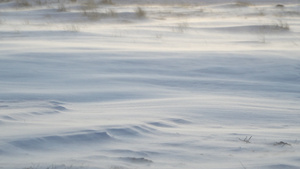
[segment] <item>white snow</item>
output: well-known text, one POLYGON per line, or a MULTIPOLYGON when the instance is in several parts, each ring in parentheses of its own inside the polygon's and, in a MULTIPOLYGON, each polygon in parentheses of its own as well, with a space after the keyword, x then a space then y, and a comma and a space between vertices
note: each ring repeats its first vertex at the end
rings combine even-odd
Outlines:
POLYGON ((300 169, 300 20, 300 0, 277 1, 273 0, 245 0, 241 1, 227 0, 113 0, 111 5, 99 0, 78 0, 74 3, 69 0, 1 0, 0 5, 0 169, 145 169, 149 168, 162 169, 202 169, 300 169), (139 7, 145 15, 137 12, 139 7))

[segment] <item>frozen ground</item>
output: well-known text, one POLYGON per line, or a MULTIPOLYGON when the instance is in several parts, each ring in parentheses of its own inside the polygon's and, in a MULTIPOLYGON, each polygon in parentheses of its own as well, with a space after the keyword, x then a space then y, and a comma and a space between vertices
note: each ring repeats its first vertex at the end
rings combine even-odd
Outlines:
POLYGON ((0 169, 145 169, 149 168, 160 169, 300 169, 300 6, 297 0, 278 1, 272 0, 233 1, 227 0, 191 0, 185 1, 159 0, 113 0, 112 4, 107 1, 88 1, 26 0, 0 0, 0 169))

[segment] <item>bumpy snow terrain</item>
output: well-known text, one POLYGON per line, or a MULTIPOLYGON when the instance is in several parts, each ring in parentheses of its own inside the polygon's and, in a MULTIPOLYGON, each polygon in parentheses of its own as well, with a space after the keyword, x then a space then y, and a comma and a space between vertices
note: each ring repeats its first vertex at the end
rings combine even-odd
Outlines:
POLYGON ((0 0, 0 169, 199 169, 300 169, 300 0, 279 1, 275 0, 247 0, 240 1, 226 0, 83 0, 0 0))

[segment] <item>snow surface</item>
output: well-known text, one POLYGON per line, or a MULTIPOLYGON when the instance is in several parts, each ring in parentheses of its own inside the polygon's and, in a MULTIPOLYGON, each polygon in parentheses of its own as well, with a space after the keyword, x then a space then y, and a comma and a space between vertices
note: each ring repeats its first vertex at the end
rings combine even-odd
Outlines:
POLYGON ((145 168, 166 169, 180 168, 197 169, 300 169, 300 0, 277 1, 273 0, 251 0, 245 1, 217 0, 113 0, 111 5, 102 1, 80 0, 76 2, 51 0, 32 1, 28 0, 1 0, 0 6, 0 169, 141 169, 145 168))

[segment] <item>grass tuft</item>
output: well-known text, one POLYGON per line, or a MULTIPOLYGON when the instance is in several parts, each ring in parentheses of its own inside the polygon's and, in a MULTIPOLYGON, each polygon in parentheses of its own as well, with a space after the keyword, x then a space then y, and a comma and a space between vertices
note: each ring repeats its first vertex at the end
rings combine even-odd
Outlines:
POLYGON ((183 33, 189 28, 189 24, 186 22, 181 22, 183 23, 178 23, 175 27, 174 26, 172 30, 175 32, 178 32, 183 33))
POLYGON ((285 22, 281 21, 283 20, 278 20, 275 26, 276 26, 276 28, 287 30, 291 29, 290 28, 289 24, 285 22))
POLYGON ((63 3, 59 4, 57 11, 60 12, 66 12, 67 10, 67 9, 63 3))
POLYGON ((136 12, 135 10, 136 16, 139 16, 137 17, 142 18, 146 17, 146 13, 141 7, 137 7, 136 12))
POLYGON ((252 6, 254 5, 248 2, 237 1, 237 3, 236 1, 234 5, 238 7, 247 7, 252 6))
POLYGON ((111 1, 113 0, 102 0, 101 3, 102 4, 108 5, 112 5, 115 4, 111 1))
POLYGON ((95 10, 97 9, 99 4, 98 4, 93 0, 87 0, 81 4, 83 5, 81 6, 82 10, 86 12, 86 11, 95 10))
POLYGON ((29 7, 32 5, 26 0, 16 0, 16 3, 17 7, 29 7))
POLYGON ((77 25, 71 24, 72 25, 68 25, 64 27, 64 30, 68 32, 79 32, 80 30, 80 29, 77 25))

